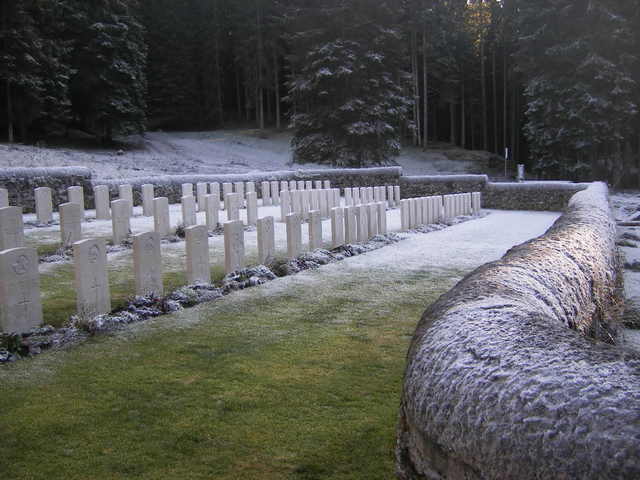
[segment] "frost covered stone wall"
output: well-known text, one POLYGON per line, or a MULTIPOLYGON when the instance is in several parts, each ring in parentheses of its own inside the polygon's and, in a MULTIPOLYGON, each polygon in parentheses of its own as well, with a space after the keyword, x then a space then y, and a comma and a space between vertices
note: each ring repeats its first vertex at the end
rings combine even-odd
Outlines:
POLYGON ((526 182, 524 183, 488 183, 483 193, 483 206, 487 208, 510 210, 562 211, 568 203, 570 198, 576 193, 586 188, 590 184, 563 182, 526 182))
POLYGON ((476 192, 483 191, 489 182, 487 175, 429 175, 427 176, 403 176, 400 183, 402 195, 402 198, 408 198, 459 193, 476 192))
MULTIPOLYGON (((76 185, 84 187, 85 195, 92 190, 91 181, 91 172, 88 168, 78 167, 56 167, 54 168, 8 168, 0 169, 0 188, 6 188, 9 192, 9 201, 10 205, 22 206, 25 213, 35 211, 35 198, 34 189, 40 187, 50 187, 52 191, 53 202, 54 208, 61 203, 68 202, 66 188, 76 185)), ((91 208, 91 201, 86 208, 91 208)))
POLYGON ((426 310, 416 330, 408 353, 397 437, 397 471, 400 479, 475 479, 640 478, 640 356, 608 344, 614 336, 621 291, 619 266, 615 242, 615 223, 610 212, 606 185, 598 183, 573 196, 564 215, 543 236, 511 249, 502 259, 478 268, 426 310))

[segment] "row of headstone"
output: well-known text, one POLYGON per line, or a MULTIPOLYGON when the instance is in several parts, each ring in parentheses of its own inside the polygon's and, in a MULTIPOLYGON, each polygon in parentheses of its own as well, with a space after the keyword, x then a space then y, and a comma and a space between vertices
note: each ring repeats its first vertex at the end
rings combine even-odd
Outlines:
POLYGON ((401 213, 401 227, 403 231, 423 225, 431 224, 449 220, 461 215, 479 215, 481 208, 481 192, 474 192, 472 193, 467 193, 404 199, 400 201, 401 213))
POLYGON ((400 186, 378 186, 376 187, 359 187, 345 188, 344 191, 345 203, 347 206, 358 205, 363 203, 380 202, 386 202, 388 206, 392 208, 398 206, 400 201, 400 186))
POLYGON ((332 188, 326 189, 299 190, 281 190, 280 195, 281 221, 285 222, 288 215, 293 213, 299 214, 303 221, 310 221, 310 211, 319 211, 321 218, 329 218, 330 214, 332 208, 339 207, 341 203, 340 192, 339 188, 332 188))

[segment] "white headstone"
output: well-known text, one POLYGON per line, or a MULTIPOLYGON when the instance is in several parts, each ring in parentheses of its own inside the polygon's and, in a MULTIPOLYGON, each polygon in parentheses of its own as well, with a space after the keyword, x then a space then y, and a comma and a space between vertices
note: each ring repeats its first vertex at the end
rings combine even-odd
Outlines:
POLYGON ((379 234, 378 225, 378 220, 379 216, 378 207, 378 203, 369 203, 368 206, 368 224, 369 232, 368 237, 372 238, 379 234))
POLYGON ((205 203, 206 221, 207 227, 209 231, 213 231, 217 229, 219 222, 219 209, 220 205, 219 198, 214 194, 210 194, 205 196, 205 203))
MULTIPOLYGON (((81 318, 90 319, 98 315, 105 314, 111 312, 110 290, 107 269, 107 258, 104 240, 100 239, 86 239, 75 243, 73 247, 75 278, 75 287, 77 298, 77 313, 81 318)), ((122 202, 127 206, 127 200, 117 200, 122 202)))
POLYGON ((257 221, 258 215, 257 192, 247 192, 246 195, 247 217, 247 225, 255 226, 257 221))
POLYGON ((41 224, 47 224, 52 222, 53 214, 52 193, 50 187, 39 187, 34 190, 37 220, 41 224))
POLYGON ((280 202, 281 216, 281 222, 286 222, 286 216, 292 213, 291 204, 291 199, 290 197, 291 193, 287 190, 283 190, 280 192, 280 196, 281 204, 280 202))
POLYGON ((394 186, 393 189, 393 200, 396 205, 398 205, 400 202, 401 196, 400 187, 398 186, 394 186))
POLYGON ((422 225, 423 215, 422 207, 423 205, 422 198, 414 198, 413 201, 414 201, 415 217, 415 222, 416 226, 422 225))
POLYGON ((341 207, 336 207, 331 210, 332 247, 335 248, 344 245, 345 241, 345 209, 341 207))
POLYGON ((350 206, 353 204, 352 199, 353 201, 352 193, 352 189, 350 188, 344 188, 345 206, 350 206))
POLYGON ((133 207, 134 203, 133 198, 133 192, 131 184, 124 184, 119 186, 119 200, 125 200, 129 202, 129 217, 133 216, 133 207))
POLYGON ((208 193, 208 183, 198 182, 196 185, 197 204, 198 208, 198 212, 204 212, 206 206, 205 201, 205 197, 208 193))
POLYGON ((322 248, 323 244, 322 235, 322 216, 318 210, 312 210, 308 213, 310 214, 309 231, 309 248, 312 250, 322 248))
POLYGON ((24 246, 24 229, 22 211, 22 207, 2 207, 0 210, 0 251, 10 249, 19 248, 24 246))
POLYGON ((314 189, 322 189, 322 182, 321 180, 318 180, 314 181, 314 189))
POLYGON ((218 201, 218 208, 219 210, 221 197, 220 194, 220 184, 216 182, 211 182, 209 185, 210 190, 210 194, 216 197, 218 201))
POLYGON ((207 284, 211 284, 211 277, 208 240, 208 233, 206 225, 196 225, 185 228, 186 255, 187 269, 186 275, 188 284, 197 284, 202 283, 207 284))
POLYGON ((286 181, 280 181, 280 191, 287 190, 289 190, 289 183, 286 181))
POLYGON ((4 188, 0 188, 0 208, 1 208, 9 206, 9 201, 8 190, 4 188))
POLYGON ((330 189, 331 187, 331 182, 328 180, 324 180, 323 185, 324 189, 330 189))
POLYGON ((162 264, 162 260, 160 239, 160 235, 155 232, 147 232, 138 234, 133 236, 133 249, 134 271, 136 290, 136 295, 159 297, 163 295, 162 264))
POLYGON ((293 213, 286 216, 287 254, 289 258, 296 258, 302 251, 302 238, 301 217, 299 213, 293 213))
POLYGON ((358 220, 358 242, 366 242, 369 238, 369 226, 368 217, 369 209, 367 204, 361 204, 356 207, 356 213, 358 220))
POLYGON ((266 181, 261 182, 262 206, 268 206, 272 205, 271 193, 270 182, 266 181))
POLYGON ((333 188, 335 189, 330 189, 331 192, 333 192, 332 203, 331 208, 340 207, 341 205, 340 189, 338 188, 333 188))
POLYGON ((297 181, 297 189, 300 190, 304 190, 305 188, 305 182, 303 181, 297 181))
POLYGON ((114 245, 118 245, 128 238, 131 232, 130 223, 130 204, 128 200, 120 199, 111 202, 112 220, 113 242, 114 245))
POLYGON ((194 196, 193 185, 192 183, 183 183, 181 186, 181 192, 182 192, 181 196, 194 196))
POLYGON ((330 201, 331 199, 330 194, 330 190, 326 189, 322 189, 320 192, 320 209, 322 217, 328 217, 330 210, 330 201))
POLYGON ((404 199, 400 201, 401 224, 401 230, 406 231, 410 229, 409 203, 407 199, 404 199))
POLYGON ((244 202, 245 198, 245 186, 244 182, 240 181, 238 182, 234 182, 234 193, 238 194, 239 196, 239 208, 243 208, 245 204, 244 202))
POLYGON ((345 239, 347 244, 353 244, 358 242, 358 218, 356 214, 357 206, 348 206, 345 210, 345 215, 344 219, 345 223, 345 239))
POLYGON ((387 226, 387 215, 386 206, 385 202, 380 202, 377 204, 378 208, 378 228, 379 234, 387 234, 388 231, 387 226))
POLYGON ((290 191, 295 190, 297 190, 297 182, 294 180, 290 180, 289 183, 289 189, 290 191))
POLYGON ((35 248, 13 248, 0 251, 0 332, 13 333, 25 333, 42 324, 42 307, 40 295, 40 283, 38 269, 38 256, 35 248))
POLYGON ((233 193, 233 184, 228 182, 226 182, 222 184, 222 194, 223 194, 222 198, 224 205, 224 209, 228 208, 227 207, 226 199, 228 195, 233 193))
POLYGON ((320 191, 315 189, 311 191, 311 210, 320 210, 320 191))
POLYGON ((238 193, 233 193, 225 195, 225 206, 227 214, 227 221, 235 221, 240 220, 240 215, 241 195, 238 193))
POLYGON ((181 199, 181 204, 183 224, 185 228, 192 226, 197 225, 196 201, 194 196, 183 196, 181 199))
POLYGON ((225 261, 225 271, 227 274, 240 269, 244 268, 245 256, 244 233, 243 223, 240 221, 232 221, 224 223, 224 239, 225 261))
POLYGON ((169 235, 171 231, 168 197, 159 197, 154 199, 153 203, 154 209, 154 231, 159 234, 161 238, 163 238, 169 235))
POLYGON ((148 217, 153 216, 154 207, 153 206, 153 201, 155 197, 154 188, 154 184, 145 184, 141 186, 142 192, 142 196, 143 216, 148 217))
POLYGON ((60 224, 61 242, 64 247, 69 247, 74 243, 80 241, 82 238, 82 225, 81 208, 79 204, 70 202, 59 205, 60 224))
POLYGON ((275 232, 274 217, 269 216, 257 220, 257 226, 258 259, 260 264, 265 264, 269 263, 275 254, 275 232))
POLYGON ((80 209, 81 220, 84 221, 85 217, 85 209, 84 194, 83 187, 79 186, 72 186, 67 189, 68 199, 68 203, 75 203, 79 205, 80 209))
POLYGON ((271 181, 270 183, 271 189, 270 187, 271 192, 272 204, 276 206, 280 204, 280 198, 278 184, 280 183, 277 181, 271 181))
POLYGON ((309 214, 310 210, 310 197, 311 193, 310 190, 302 190, 301 192, 302 206, 302 217, 304 220, 308 220, 310 218, 309 214))
POLYGON ((105 185, 102 185, 94 187, 94 198, 96 213, 96 220, 108 220, 111 218, 110 209, 110 197, 109 188, 105 185))
POLYGON ((305 181, 305 187, 304 185, 305 190, 312 190, 313 188, 313 182, 311 181, 305 181))
POLYGON ((360 194, 360 189, 357 187, 353 187, 352 190, 352 206, 356 206, 360 204, 361 203, 360 194))
POLYGON ((387 194, 386 194, 389 207, 393 208, 397 206, 397 205, 394 200, 394 195, 393 190, 394 192, 394 187, 392 186, 387 186, 387 194))

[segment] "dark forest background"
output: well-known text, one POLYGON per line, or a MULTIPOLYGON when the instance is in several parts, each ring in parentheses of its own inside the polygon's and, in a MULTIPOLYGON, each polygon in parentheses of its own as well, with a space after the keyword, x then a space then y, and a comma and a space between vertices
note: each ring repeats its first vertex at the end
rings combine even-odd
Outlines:
POLYGON ((465 148, 486 150, 502 156, 508 147, 513 162, 524 163, 541 178, 606 179, 618 186, 638 185, 640 156, 640 63, 640 7, 635 0, 278 0, 1 0, 0 49, 0 125, 5 141, 32 142, 81 130, 107 142, 116 135, 153 129, 200 130, 242 126, 294 129, 293 147, 296 160, 323 162, 341 166, 384 164, 405 144, 428 147, 433 142, 449 142, 465 148))

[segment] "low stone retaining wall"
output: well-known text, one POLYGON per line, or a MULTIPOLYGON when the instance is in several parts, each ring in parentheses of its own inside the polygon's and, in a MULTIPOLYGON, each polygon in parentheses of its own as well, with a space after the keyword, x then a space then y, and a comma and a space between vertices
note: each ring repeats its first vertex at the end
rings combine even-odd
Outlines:
POLYGON ((428 176, 404 176, 400 178, 400 183, 402 198, 408 198, 459 193, 476 192, 480 192, 484 191, 489 183, 489 178, 485 175, 430 175, 428 176))
POLYGON ((0 169, 0 187, 8 189, 9 195, 9 204, 23 207, 25 213, 35 211, 35 198, 34 189, 40 187, 51 187, 52 195, 54 210, 60 204, 68 201, 66 189, 73 185, 83 186, 85 190, 91 191, 91 172, 88 168, 80 167, 57 167, 55 168, 6 168, 0 169))
POLYGON ((580 183, 558 182, 525 182, 523 183, 488 183, 483 192, 483 206, 486 208, 512 210, 563 211, 573 195, 587 188, 590 184, 580 183))
POLYGON ((573 196, 564 215, 543 236, 511 249, 502 259, 478 268, 426 310, 416 330, 408 353, 397 437, 397 472, 400 479, 551 479, 640 478, 640 356, 604 343, 613 341, 621 298, 621 272, 615 244, 615 223, 610 212, 606 185, 598 183, 573 196))

